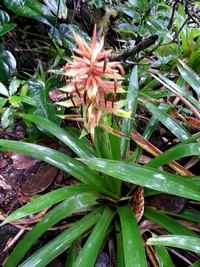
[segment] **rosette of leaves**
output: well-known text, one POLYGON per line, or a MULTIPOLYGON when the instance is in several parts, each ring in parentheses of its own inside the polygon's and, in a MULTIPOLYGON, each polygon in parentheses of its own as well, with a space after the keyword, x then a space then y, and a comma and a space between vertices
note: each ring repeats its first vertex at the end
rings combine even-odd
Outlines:
MULTIPOLYGON (((177 212, 154 209, 148 206, 148 198, 152 196, 157 197, 162 193, 177 197, 181 200, 190 200, 198 205, 200 199, 199 176, 192 175, 186 168, 176 161, 189 156, 200 157, 199 132, 191 135, 180 122, 171 117, 169 112, 170 106, 159 106, 157 99, 162 100, 165 96, 154 96, 150 93, 151 89, 148 85, 149 91, 145 94, 139 84, 137 66, 131 73, 127 90, 127 102, 126 111, 131 112, 131 120, 125 118, 118 122, 108 119, 105 124, 95 129, 94 142, 85 138, 79 139, 80 130, 69 127, 65 129, 59 127, 54 123, 40 116, 23 114, 18 114, 21 118, 43 129, 73 151, 77 156, 72 157, 60 151, 40 145, 20 141, 0 140, 0 151, 16 151, 47 162, 67 173, 74 178, 74 183, 41 195, 32 199, 31 202, 11 213, 2 224, 15 222, 21 218, 35 214, 45 209, 49 209, 42 219, 28 232, 19 241, 5 262, 5 267, 19 266, 24 267, 32 266, 39 267, 46 266, 57 257, 62 254, 66 262, 66 266, 81 267, 94 267, 99 254, 106 245, 106 241, 112 238, 115 243, 115 261, 119 267, 144 267, 153 262, 160 266, 176 266, 171 256, 172 248, 176 247, 191 251, 193 255, 198 255, 200 251, 200 239, 193 222, 199 223, 200 214, 197 209, 190 209, 183 207, 177 212), (157 127, 160 121, 177 139, 178 145, 173 145, 163 153, 156 151, 149 145, 148 140, 157 127), (138 103, 144 106, 151 112, 152 116, 143 133, 143 137, 137 133, 134 122, 137 114, 138 103), (66 230, 61 227, 57 236, 41 247, 35 247, 34 252, 27 253, 43 234, 61 221, 65 222, 67 219, 66 230), (149 162, 141 162, 137 160, 143 150, 147 150, 149 154, 154 155, 149 162), (135 194, 138 187, 145 189, 145 194, 135 194), (133 200, 139 202, 135 208, 133 205, 133 200), (140 213, 138 218, 138 206, 140 206, 140 213), (184 223, 182 219, 186 220, 189 223, 184 223), (162 236, 162 232, 169 234, 162 236), (152 234, 153 238, 147 241, 152 234)), ((196 86, 194 74, 193 80, 185 74, 189 70, 182 64, 184 78, 192 87, 196 86)), ((165 85, 167 90, 172 86, 171 82, 161 77, 165 85)), ((187 101, 192 101, 190 97, 187 101)))

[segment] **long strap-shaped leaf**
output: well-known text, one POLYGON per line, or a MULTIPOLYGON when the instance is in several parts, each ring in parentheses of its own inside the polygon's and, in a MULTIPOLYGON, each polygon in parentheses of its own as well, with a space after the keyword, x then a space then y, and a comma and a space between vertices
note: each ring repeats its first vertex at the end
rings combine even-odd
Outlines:
POLYGON ((155 246, 156 255, 158 259, 159 265, 161 267, 175 267, 169 254, 166 248, 159 246, 155 246))
POLYGON ((125 267, 147 267, 147 265, 143 241, 138 227, 136 219, 133 212, 134 212, 127 204, 126 206, 120 207, 118 210, 120 218, 122 235, 123 245, 124 257, 125 267))
POLYGON ((167 128, 168 128, 170 132, 172 132, 175 136, 181 140, 187 140, 190 136, 189 132, 186 131, 186 129, 173 119, 170 116, 170 115, 165 112, 160 110, 158 107, 151 103, 147 103, 146 106, 149 110, 155 117, 156 118, 167 128))
POLYGON ((92 171, 87 167, 82 164, 78 161, 64 154, 53 149, 38 145, 21 142, 17 141, 5 140, 0 139, 0 151, 12 151, 24 154, 32 157, 46 162, 68 173, 82 182, 90 185, 94 188, 98 189, 99 192, 105 193, 112 196, 115 196, 111 191, 106 189, 104 185, 103 180, 100 179, 99 175, 92 171))
POLYGON ((99 210, 99 209, 85 216, 80 220, 75 223, 68 229, 64 231, 59 235, 51 241, 41 248, 37 250, 34 254, 21 264, 20 263, 19 267, 28 267, 32 266, 37 267, 43 267, 47 265, 49 263, 55 258, 69 248, 69 247, 72 243, 72 242, 81 237, 81 235, 91 228, 95 223, 99 220, 102 213, 102 209, 99 210))
MULTIPOLYGON (((123 119, 122 125, 122 129, 121 130, 126 136, 130 136, 130 135, 133 130, 133 126, 134 124, 132 118, 133 119, 134 119, 137 106, 138 92, 139 87, 138 82, 138 71, 137 66, 135 66, 132 71, 128 88, 127 97, 127 104, 126 111, 132 112, 131 113, 131 117, 132 119, 123 119)), ((127 138, 122 137, 121 140, 120 148, 121 152, 121 157, 125 159, 127 155, 129 140, 125 139, 127 138)))
POLYGON ((200 188, 197 186, 195 181, 191 181, 194 177, 200 180, 200 176, 183 176, 173 175, 169 173, 165 172, 159 171, 155 169, 143 166, 136 164, 119 161, 108 160, 102 159, 81 159, 81 161, 87 164, 91 168, 95 170, 111 176, 121 180, 127 182, 135 184, 152 189, 170 194, 176 195, 195 200, 200 200, 200 188))
POLYGON ((179 159, 183 157, 192 156, 200 156, 200 144, 194 143, 190 144, 180 144, 173 147, 164 152, 160 155, 155 158, 148 163, 149 168, 150 167, 157 168, 173 160, 175 160, 179 159))
POLYGON ((45 118, 39 117, 41 116, 32 115, 20 114, 20 116, 24 119, 34 123, 40 127, 44 129, 50 133, 61 141, 66 145, 80 157, 94 157, 94 151, 92 147, 87 144, 89 143, 84 143, 81 139, 75 138, 72 134, 65 130, 57 126, 56 124, 45 118))
POLYGON ((195 233, 190 230, 185 226, 180 223, 176 220, 167 215, 160 211, 158 211, 152 208, 147 207, 145 208, 145 212, 144 214, 146 218, 161 226, 167 230, 168 232, 172 234, 185 235, 197 236, 195 233))
POLYGON ((149 245, 153 245, 166 246, 184 249, 187 250, 200 254, 200 238, 196 237, 187 236, 177 235, 165 235, 167 236, 153 237, 149 239, 148 238, 147 244, 149 245))
POLYGON ((90 207, 96 204, 96 197, 94 193, 87 193, 79 193, 75 194, 54 208, 46 215, 44 217, 30 232, 25 235, 25 236, 17 245, 6 262, 5 267, 13 267, 18 266, 18 264, 32 246, 39 238, 41 235, 51 227, 63 219, 70 216, 74 213, 86 210, 90 207))
POLYGON ((74 185, 72 186, 64 187, 53 191, 48 193, 32 199, 32 201, 11 213, 3 222, 1 225, 12 222, 29 215, 33 214, 42 210, 46 208, 49 208, 54 205, 74 195, 75 194, 87 192, 92 191, 87 185, 74 185))
POLYGON ((195 91, 198 96, 200 96, 200 76, 196 73, 182 61, 181 60, 179 61, 180 65, 177 66, 180 73, 182 77, 195 91))
POLYGON ((113 218, 115 213, 111 210, 109 208, 105 208, 105 209, 99 221, 88 238, 85 245, 84 246, 81 250, 75 263, 72 267, 94 267, 96 260, 97 257, 101 248, 107 233, 108 233, 108 229, 113 218))

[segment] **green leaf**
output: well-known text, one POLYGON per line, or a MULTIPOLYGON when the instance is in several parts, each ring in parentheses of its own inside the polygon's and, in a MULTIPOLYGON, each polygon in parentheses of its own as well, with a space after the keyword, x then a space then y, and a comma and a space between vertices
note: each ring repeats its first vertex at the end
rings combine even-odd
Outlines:
POLYGON ((10 22, 10 17, 5 11, 1 10, 0 11, 0 37, 4 35, 12 30, 13 30, 16 25, 17 24, 11 23, 10 22))
POLYGON ((108 229, 113 218, 114 214, 115 213, 108 208, 105 208, 105 209, 101 217, 93 230, 87 240, 80 252, 73 267, 92 267, 95 265, 96 259, 98 255, 108 231, 108 229))
POLYGON ((68 173, 82 182, 91 185, 95 189, 100 192, 107 194, 111 196, 116 197, 113 193, 105 188, 104 184, 99 175, 92 171, 87 167, 82 164, 78 161, 69 157, 67 155, 52 149, 42 146, 18 141, 4 140, 0 140, 0 151, 11 151, 20 153, 46 162, 68 173))
POLYGON ((75 186, 70 186, 61 188, 48 193, 37 197, 32 199, 31 202, 19 208, 13 212, 5 219, 1 225, 17 220, 26 216, 31 215, 40 211, 46 208, 49 208, 55 204, 59 203, 60 202, 69 197, 73 196, 74 194, 86 192, 90 191, 90 188, 86 185, 73 185, 75 186))
POLYGON ((185 89, 179 86, 175 83, 169 79, 164 76, 160 74, 157 75, 159 76, 154 75, 152 76, 156 79, 168 89, 173 92, 173 93, 177 95, 177 94, 183 96, 185 98, 195 106, 198 110, 200 109, 200 105, 199 101, 194 98, 191 93, 186 92, 185 89))
POLYGON ((155 245, 172 247, 179 248, 183 249, 188 250, 195 253, 200 254, 200 238, 196 237, 187 236, 177 235, 165 235, 167 236, 153 237, 147 240, 147 244, 150 245, 155 245))
MULTIPOLYGON (((152 168, 147 167, 138 165, 139 164, 128 163, 120 161, 116 161, 103 159, 81 159, 81 161, 88 165, 90 168, 121 180, 127 182, 135 184, 152 189, 170 194, 176 195, 196 200, 200 200, 200 187, 196 186, 195 182, 191 181, 194 176, 190 177, 191 176, 183 176, 173 175, 169 173, 156 170, 152 168)), ((197 180, 200 176, 196 176, 197 180)))
POLYGON ((192 156, 199 156, 200 154, 200 144, 194 143, 190 143, 192 144, 179 144, 175 146, 174 146, 153 159, 147 164, 149 167, 158 168, 163 165, 169 163, 170 161, 179 159, 183 157, 192 156))
POLYGON ((13 75, 16 70, 16 63, 17 65, 15 58, 11 52, 7 50, 3 49, 4 48, 0 46, 0 81, 3 82, 7 82, 9 78, 13 75))
POLYGON ((4 112, 1 117, 1 122, 2 128, 6 129, 7 128, 12 124, 13 124, 13 110, 10 106, 9 108, 7 108, 4 112))
POLYGON ((1 37, 11 31, 16 27, 16 24, 14 23, 5 23, 2 25, 0 25, 0 37, 1 37))
POLYGON ((187 208, 189 209, 184 209, 183 211, 179 213, 174 214, 172 215, 182 219, 194 222, 195 223, 199 223, 200 221, 200 211, 196 209, 192 208, 187 208))
POLYGON ((7 101, 7 98, 1 97, 0 98, 0 108, 3 108, 5 105, 7 101))
POLYGON ((190 136, 189 132, 186 131, 186 129, 173 119, 172 119, 170 115, 163 111, 162 111, 157 107, 154 104, 150 103, 146 103, 145 105, 148 109, 154 116, 156 118, 171 132, 178 138, 183 141, 188 139, 190 136))
POLYGON ((40 222, 38 222, 36 226, 29 232, 25 235, 23 239, 19 241, 19 242, 16 246, 6 262, 5 267, 12 267, 19 266, 18 264, 32 246, 39 238, 44 233, 51 227, 63 219, 68 217, 77 212, 81 212, 86 210, 90 207, 96 205, 96 194, 88 192, 88 193, 84 192, 82 193, 76 193, 51 210, 50 212, 46 214, 40 222))
POLYGON ((38 126, 47 131, 64 143, 66 145, 80 157, 94 157, 94 152, 91 146, 79 139, 68 131, 63 129, 59 127, 54 123, 49 120, 36 115, 32 115, 20 114, 21 117, 26 120, 34 123, 38 126))
POLYGON ((170 256, 167 250, 168 249, 166 249, 163 247, 159 246, 155 246, 156 255, 158 259, 159 265, 159 267, 174 267, 174 265, 170 256))
POLYGON ((39 80, 29 80, 28 83, 29 94, 27 95, 30 97, 37 103, 37 107, 32 113, 36 115, 40 115, 42 117, 47 118, 52 121, 56 122, 58 121, 58 117, 56 115, 56 109, 54 104, 49 101, 48 92, 46 85, 43 81, 39 80))
POLYGON ((152 208, 146 207, 145 210, 144 214, 146 218, 161 226, 166 229, 169 233, 181 235, 190 235, 195 236, 196 234, 183 225, 178 222, 177 220, 172 218, 160 211, 158 211, 152 208))
POLYGON ((12 80, 9 86, 9 94, 10 96, 14 95, 17 91, 21 83, 21 80, 15 78, 13 79, 12 80))
POLYGON ((7 88, 5 87, 3 83, 0 82, 0 94, 6 97, 10 96, 9 95, 7 88))
POLYGON ((183 79, 193 88, 197 95, 198 96, 200 96, 200 78, 198 74, 196 73, 190 68, 182 61, 180 59, 180 65, 177 66, 180 73, 183 79))
POLYGON ((123 246, 122 233, 120 226, 117 221, 115 225, 116 239, 117 255, 116 259, 117 265, 117 267, 125 267, 124 258, 123 246))
MULTIPOLYGON (((99 128, 96 128, 95 131, 95 140, 94 142, 97 154, 99 155, 99 157, 111 159, 113 159, 116 155, 113 154, 117 151, 114 150, 114 145, 116 145, 116 143, 113 143, 112 135, 107 132, 103 129, 99 128), (103 139, 103 143, 102 141, 103 139)), ((104 182, 107 188, 109 188, 118 195, 120 195, 121 191, 121 185, 120 181, 117 180, 112 178, 113 177, 105 177, 104 182)))
MULTIPOLYGON (((121 130, 126 136, 130 136, 131 133, 133 129, 135 116, 136 111, 137 107, 138 91, 139 87, 138 82, 138 70, 137 65, 133 68, 130 78, 130 80, 127 95, 127 102, 126 111, 131 112, 131 118, 133 119, 123 119, 122 125, 122 129, 121 130)), ((121 140, 120 148, 121 152, 121 158, 123 158, 123 159, 127 157, 127 154, 129 142, 127 139, 122 137, 121 140)))
POLYGON ((200 267, 200 260, 197 261, 190 266, 191 267, 200 267))
POLYGON ((43 13, 44 7, 38 0, 33 1, 31 0, 17 0, 19 1, 13 0, 3 0, 4 5, 9 9, 14 12, 17 16, 25 16, 34 18, 46 23, 49 24, 48 20, 46 18, 45 14, 43 13))
POLYGON ((43 267, 47 265, 49 263, 55 258, 69 248, 72 243, 76 240, 81 238, 82 234, 89 230, 93 225, 97 223, 97 221, 101 219, 100 218, 102 214, 101 210, 97 209, 97 210, 85 216, 81 219, 76 221, 70 228, 64 231, 51 241, 49 242, 41 248, 39 249, 32 255, 29 258, 19 265, 21 267, 28 267, 32 266, 37 267, 43 267))
POLYGON ((72 267, 75 262, 76 259, 78 254, 78 248, 76 242, 70 247, 70 248, 67 254, 67 258, 65 263, 65 267, 72 267))
POLYGON ((123 245, 124 259, 125 263, 125 267, 147 267, 147 265, 144 247, 143 241, 137 223, 133 210, 127 205, 119 208, 118 209, 120 219, 122 235, 123 245))

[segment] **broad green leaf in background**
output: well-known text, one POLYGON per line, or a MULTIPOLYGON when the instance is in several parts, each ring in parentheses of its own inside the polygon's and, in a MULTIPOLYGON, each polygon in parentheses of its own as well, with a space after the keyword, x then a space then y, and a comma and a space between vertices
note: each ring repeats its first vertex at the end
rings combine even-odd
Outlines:
POLYGON ((69 248, 73 241, 77 239, 81 240, 80 239, 82 234, 89 230, 98 220, 100 220, 102 214, 102 210, 97 209, 97 210, 85 216, 81 219, 76 221, 72 226, 64 231, 51 241, 49 242, 41 248, 39 249, 32 255, 29 258, 19 265, 19 267, 28 267, 32 266, 37 267, 43 267, 47 265, 49 263, 55 258, 69 248))
POLYGON ((111 210, 109 208, 105 208, 105 209, 101 217, 91 233, 83 247, 80 251, 78 256, 73 266, 74 267, 93 267, 95 264, 96 260, 101 248, 105 238, 108 233, 108 229, 115 213, 111 210))
POLYGON ((0 45, 0 81, 3 82, 8 82, 8 79, 15 73, 17 65, 17 63, 15 58, 11 52, 5 49, 0 45))
POLYGON ((12 107, 10 107, 6 109, 5 110, 1 117, 1 122, 2 128, 6 129, 7 128, 13 124, 13 111, 12 107))
MULTIPOLYGON (((127 97, 127 102, 126 111, 131 112, 131 119, 123 119, 122 125, 122 129, 121 130, 126 136, 130 136, 131 133, 133 129, 135 120, 135 115, 137 107, 138 91, 139 87, 138 82, 138 70, 137 66, 135 66, 132 71, 131 74, 128 88, 127 97)), ((128 140, 122 137, 121 138, 121 142, 120 146, 121 154, 121 158, 125 159, 127 155, 128 148, 129 142, 128 140)))
POLYGON ((4 11, 0 9, 0 37, 11 31, 15 28, 16 24, 11 22, 10 21, 10 16, 4 11))
POLYGON ((3 108, 8 100, 7 98, 1 97, 0 98, 0 108, 3 108))
POLYGON ((187 198, 196 200, 200 201, 200 187, 196 186, 195 182, 191 181, 193 177, 200 178, 199 176, 185 176, 173 175, 169 173, 156 170, 152 168, 147 167, 138 165, 139 164, 128 163, 120 161, 109 160, 103 159, 94 159, 81 159, 81 161, 88 165, 92 169, 114 177, 123 181, 135 184, 152 189, 170 194, 181 196, 187 198))
POLYGON ((120 219, 122 235, 124 257, 125 267, 147 267, 147 263, 146 259, 144 246, 143 242, 136 219, 134 215, 134 211, 127 204, 126 206, 120 207, 118 209, 120 219))
POLYGON ((16 93, 21 83, 21 80, 14 78, 13 78, 9 85, 9 89, 8 87, 9 91, 9 95, 12 96, 16 93))
POLYGON ((7 89, 4 85, 4 84, 0 82, 0 95, 2 95, 6 97, 10 96, 9 95, 9 93, 7 89))
POLYGON ((55 207, 48 213, 42 218, 42 220, 37 223, 31 231, 26 234, 22 240, 20 240, 8 258, 4 267, 13 267, 18 266, 18 264, 32 246, 39 238, 42 235, 51 227, 63 219, 72 215, 77 212, 81 212, 86 210, 92 206, 96 205, 96 194, 88 192, 88 193, 84 192, 82 193, 75 193, 60 204, 55 207))
POLYGON ((162 235, 164 236, 154 237, 153 237, 147 240, 147 244, 150 245, 154 245, 172 247, 179 248, 183 249, 188 250, 195 253, 200 254, 200 238, 196 237, 189 236, 175 235, 165 235, 167 236, 162 235))
POLYGON ((40 80, 29 80, 28 83, 29 92, 28 96, 32 98, 37 104, 37 108, 33 110, 33 114, 43 116, 41 117, 47 118, 52 121, 56 122, 58 121, 58 117, 56 115, 56 109, 54 105, 49 101, 48 92, 48 91, 44 82, 40 80))

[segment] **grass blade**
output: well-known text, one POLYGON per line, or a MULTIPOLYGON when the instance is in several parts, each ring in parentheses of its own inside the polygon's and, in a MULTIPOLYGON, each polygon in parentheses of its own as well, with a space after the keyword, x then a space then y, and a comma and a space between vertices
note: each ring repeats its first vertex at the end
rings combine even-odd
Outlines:
POLYGON ((147 265, 144 247, 142 238, 138 227, 137 222, 132 209, 127 205, 127 206, 120 207, 118 210, 120 219, 122 235, 123 245, 124 259, 125 263, 125 267, 147 267, 147 265))
POLYGON ((73 267, 92 267, 95 265, 96 259, 101 248, 104 240, 108 232, 108 229, 112 220, 114 216, 114 212, 109 209, 110 208, 105 208, 105 209, 101 217, 90 235, 85 244, 83 248, 81 249, 77 259, 73 267))

